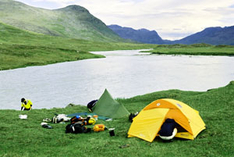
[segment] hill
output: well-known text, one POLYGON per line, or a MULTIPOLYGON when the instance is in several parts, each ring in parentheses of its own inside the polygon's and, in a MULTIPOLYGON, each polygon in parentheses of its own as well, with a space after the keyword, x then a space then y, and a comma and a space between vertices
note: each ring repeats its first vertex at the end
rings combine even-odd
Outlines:
POLYGON ((142 43, 157 44, 194 44, 203 43, 215 45, 234 45, 234 26, 227 27, 221 28, 223 27, 211 27, 207 28, 200 32, 191 35, 180 40, 176 40, 172 41, 168 40, 164 40, 160 37, 156 31, 150 31, 146 29, 142 29, 136 30, 132 28, 128 27, 124 27, 116 25, 109 25, 108 27, 121 37, 125 39, 128 39, 142 43))
POLYGON ((90 40, 97 41, 109 41, 107 42, 116 41, 122 41, 124 40, 117 35, 111 30, 100 20, 90 14, 88 10, 78 5, 74 5, 68 6, 64 8, 52 10, 45 9, 32 7, 17 1, 9 0, 0 0, 0 22, 6 23, 6 24, 14 26, 21 29, 49 35, 80 39, 90 40))
POLYGON ((122 27, 118 25, 109 25, 108 27, 114 31, 117 34, 121 37, 125 39, 130 39, 130 40, 142 43, 155 44, 161 44, 165 43, 163 41, 156 31, 150 31, 146 29, 142 29, 136 30, 132 28, 128 27, 122 27))
POLYGON ((190 44, 203 43, 215 45, 234 45, 234 26, 229 26, 231 27, 223 27, 225 28, 219 27, 211 27, 207 28, 202 31, 191 35, 180 40, 173 41, 170 43, 175 44, 190 44))
POLYGON ((89 53, 88 51, 97 51, 129 49, 145 49, 152 48, 152 45, 140 44, 129 43, 105 42, 99 42, 87 40, 66 38, 57 36, 53 36, 41 34, 19 29, 5 24, 0 22, 0 70, 3 70, 16 68, 37 65, 43 65, 60 62, 80 60, 84 59, 102 57, 102 56, 89 53))

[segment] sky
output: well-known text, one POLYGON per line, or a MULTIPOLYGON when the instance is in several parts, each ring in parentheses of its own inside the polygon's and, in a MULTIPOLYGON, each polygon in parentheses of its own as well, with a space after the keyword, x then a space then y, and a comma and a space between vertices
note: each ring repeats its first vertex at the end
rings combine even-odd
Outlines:
POLYGON ((137 30, 144 28, 150 30, 155 30, 159 35, 163 39, 174 40, 181 39, 192 34, 199 32, 203 30, 208 27, 217 27, 234 26, 234 0, 16 0, 24 3, 31 6, 38 7, 46 9, 56 9, 65 7, 69 5, 79 5, 87 9, 91 14, 99 19, 107 25, 115 24, 119 25, 123 27, 130 27, 137 30))

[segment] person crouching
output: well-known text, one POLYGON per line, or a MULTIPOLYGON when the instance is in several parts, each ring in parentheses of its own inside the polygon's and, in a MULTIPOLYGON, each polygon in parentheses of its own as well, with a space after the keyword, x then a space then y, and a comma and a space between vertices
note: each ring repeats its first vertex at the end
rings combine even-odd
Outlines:
POLYGON ((27 110, 31 110, 32 108, 32 104, 31 100, 30 100, 23 98, 21 100, 21 111, 27 110))

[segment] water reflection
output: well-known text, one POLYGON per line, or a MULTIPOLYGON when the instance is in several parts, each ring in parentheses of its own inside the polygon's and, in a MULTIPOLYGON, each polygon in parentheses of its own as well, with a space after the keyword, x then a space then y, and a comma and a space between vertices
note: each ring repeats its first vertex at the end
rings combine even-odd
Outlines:
POLYGON ((234 80, 234 57, 229 57, 219 56, 215 57, 211 56, 174 56, 158 55, 140 54, 135 50, 129 51, 94 52, 106 55, 107 58, 86 60, 62 63, 44 66, 39 66, 3 71, 0 72, 0 93, 1 109, 20 109, 20 101, 21 97, 30 98, 34 104, 33 108, 41 108, 64 107, 70 103, 86 105, 89 101, 100 97, 106 87, 114 98, 119 97, 125 97, 125 98, 157 91, 171 89, 175 89, 199 91, 204 91, 211 88, 215 88, 223 86, 234 80))

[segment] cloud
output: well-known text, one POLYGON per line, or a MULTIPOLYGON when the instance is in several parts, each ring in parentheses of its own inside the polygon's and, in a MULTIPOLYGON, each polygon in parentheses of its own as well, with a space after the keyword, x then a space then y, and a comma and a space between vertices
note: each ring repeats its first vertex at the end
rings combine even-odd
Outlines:
POLYGON ((164 39, 170 40, 181 39, 190 35, 194 33, 192 32, 188 33, 178 32, 172 31, 174 32, 169 32, 159 33, 158 32, 159 36, 163 36, 168 37, 164 39))
POLYGON ((86 3, 86 1, 80 1, 80 3, 96 16, 102 20, 107 24, 118 24, 122 26, 132 27, 136 29, 145 28, 152 30, 156 30, 160 34, 162 34, 162 38, 172 39, 176 39, 175 33, 178 35, 177 39, 182 37, 184 35, 195 33, 202 30, 207 27, 229 25, 231 25, 230 21, 231 17, 230 11, 233 10, 228 10, 228 6, 232 5, 232 1, 228 0, 224 2, 220 2, 219 0, 204 0, 188 1, 176 0, 178 1, 170 0, 166 0, 162 1, 156 0, 147 0, 135 2, 130 0, 122 1, 117 0, 109 1, 105 1, 105 9, 101 10, 97 9, 103 5, 100 0, 95 0, 90 3, 86 3), (181 29, 181 33, 175 32, 174 27, 181 29))
POLYGON ((230 8, 234 8, 234 4, 230 6, 230 8))

